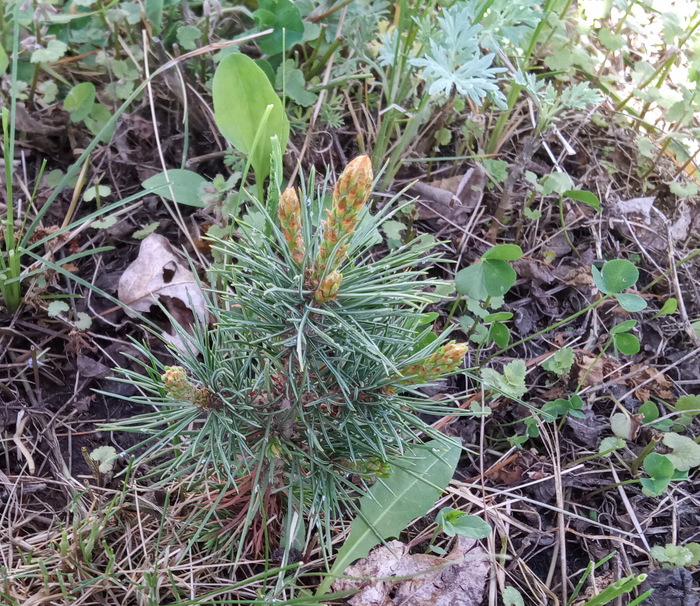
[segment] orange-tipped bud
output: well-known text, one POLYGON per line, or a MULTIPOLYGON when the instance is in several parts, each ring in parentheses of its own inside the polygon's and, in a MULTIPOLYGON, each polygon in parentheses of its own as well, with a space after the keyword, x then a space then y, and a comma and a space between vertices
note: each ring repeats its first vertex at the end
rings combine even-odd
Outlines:
POLYGON ((220 399, 205 388, 197 388, 192 384, 187 376, 184 368, 179 366, 165 367, 165 373, 161 375, 161 379, 169 396, 175 399, 188 401, 197 406, 205 408, 219 408, 221 403, 220 399))
POLYGON ((342 275, 339 271, 334 270, 323 279, 317 289, 316 289, 314 297, 317 302, 321 303, 330 301, 336 298, 339 289, 342 282, 342 275))
POLYGON ((467 343, 459 343, 452 341, 445 345, 441 346, 427 358, 420 362, 411 365, 402 371, 402 375, 407 378, 405 382, 415 383, 419 383, 431 381, 456 370, 461 364, 463 359, 467 352, 468 348, 467 343))
POLYGON ((294 189, 290 187, 285 190, 280 197, 278 208, 278 217, 280 222, 280 226, 285 239, 289 245, 292 256, 295 262, 300 263, 304 260, 305 249, 302 230, 301 211, 301 207, 299 199, 294 189))
POLYGON ((334 188, 332 209, 327 211, 328 219, 323 224, 324 235, 312 270, 312 283, 318 284, 327 268, 334 270, 339 267, 346 255, 346 246, 337 247, 337 243, 354 232, 362 209, 370 194, 373 180, 373 172, 370 158, 364 155, 354 159, 346 166, 334 188))

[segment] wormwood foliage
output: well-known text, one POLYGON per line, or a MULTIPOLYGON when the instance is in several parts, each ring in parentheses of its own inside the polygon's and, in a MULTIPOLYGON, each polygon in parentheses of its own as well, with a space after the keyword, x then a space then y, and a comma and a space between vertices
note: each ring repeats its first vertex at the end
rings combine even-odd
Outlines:
POLYGON ((416 388, 455 371, 461 364, 467 347, 437 336, 432 329, 433 316, 425 308, 440 298, 434 291, 439 282, 426 277, 426 268, 437 260, 431 241, 419 238, 377 260, 371 249, 377 242, 377 227, 397 210, 391 204, 375 217, 366 208, 373 180, 370 158, 360 157, 352 161, 337 181, 328 210, 323 208, 324 196, 288 189, 281 194, 275 217, 254 200, 257 221, 239 222, 238 234, 229 241, 215 240, 214 253, 221 260, 212 270, 217 289, 210 291, 210 325, 195 327, 193 334, 179 330, 188 352, 171 351, 179 363, 167 368, 143 346, 146 375, 127 370, 125 380, 138 384, 148 394, 140 399, 157 407, 158 411, 122 422, 118 428, 148 432, 146 458, 156 482, 188 477, 191 489, 197 480, 219 483, 229 494, 244 486, 259 486, 259 493, 250 495, 251 511, 263 512, 275 499, 282 508, 300 510, 317 524, 339 512, 339 505, 358 489, 349 479, 381 476, 387 472, 389 460, 398 461, 412 441, 443 437, 420 420, 419 413, 442 414, 453 409, 447 402, 428 401, 416 388))

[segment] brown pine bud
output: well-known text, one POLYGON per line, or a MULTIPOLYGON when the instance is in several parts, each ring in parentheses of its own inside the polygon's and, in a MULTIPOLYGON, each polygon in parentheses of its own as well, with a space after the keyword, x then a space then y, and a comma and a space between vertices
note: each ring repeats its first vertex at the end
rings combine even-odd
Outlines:
POLYGON ((323 223, 324 235, 313 267, 312 282, 318 284, 327 268, 333 270, 338 268, 346 255, 346 246, 337 247, 337 243, 354 232, 361 211, 370 194, 373 180, 373 175, 371 161, 369 157, 365 155, 354 159, 346 166, 334 188, 332 209, 327 212, 328 218, 323 223))
POLYGON ((304 260, 305 248, 302 230, 301 207, 299 199, 294 189, 290 187, 285 190, 280 197, 278 208, 278 216, 282 232, 290 248, 290 251, 295 262, 300 263, 304 260))
POLYGON ((334 270, 323 279, 314 294, 315 300, 320 303, 331 301, 336 298, 339 289, 342 281, 342 274, 336 270, 334 270))
POLYGON ((410 383, 419 383, 431 381, 457 370, 466 354, 468 347, 466 343, 459 343, 452 341, 445 345, 441 346, 427 358, 420 362, 411 365, 402 371, 402 375, 407 379, 403 382, 410 383))

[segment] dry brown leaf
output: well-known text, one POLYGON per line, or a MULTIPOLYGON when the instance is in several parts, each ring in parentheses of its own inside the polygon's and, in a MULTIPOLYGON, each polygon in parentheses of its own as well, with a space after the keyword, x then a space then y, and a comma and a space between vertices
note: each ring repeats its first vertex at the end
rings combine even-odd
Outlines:
POLYGON ((390 541, 387 546, 377 547, 365 558, 344 570, 344 576, 364 578, 337 579, 333 584, 333 591, 359 590, 347 603, 352 606, 397 606, 405 603, 414 606, 478 606, 483 600, 486 582, 490 568, 487 555, 476 540, 458 537, 453 549, 446 557, 424 554, 409 555, 407 546, 399 541, 390 541), (405 579, 366 581, 366 577, 400 577, 411 576, 405 579))
MULTIPOLYGON (((193 325, 196 320, 205 325, 208 320, 208 313, 204 296, 194 276, 181 261, 166 238, 157 234, 151 234, 142 241, 137 259, 126 269, 119 280, 118 291, 118 299, 127 306, 126 313, 135 318, 138 314, 130 312, 148 313, 152 307, 157 308, 159 303, 163 305, 171 316, 182 326, 187 329, 193 325)), ((164 334, 164 338, 183 351, 185 345, 171 326, 170 330, 164 334)))
POLYGON ((483 196, 486 183, 486 174, 483 168, 477 164, 463 175, 435 181, 429 183, 417 182, 412 188, 424 201, 418 206, 420 219, 425 220, 435 219, 442 220, 447 220, 457 225, 465 225, 468 216, 480 202, 483 196))

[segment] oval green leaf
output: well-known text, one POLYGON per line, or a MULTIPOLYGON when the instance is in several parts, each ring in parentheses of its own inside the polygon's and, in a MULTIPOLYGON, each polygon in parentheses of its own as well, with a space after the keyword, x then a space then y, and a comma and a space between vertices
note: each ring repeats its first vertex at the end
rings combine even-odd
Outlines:
POLYGON ((71 122, 78 122, 82 121, 89 116, 95 102, 96 90, 94 85, 90 82, 82 82, 71 89, 64 101, 64 109, 70 113, 70 118, 71 122))
POLYGON ((488 295, 484 283, 484 261, 479 261, 468 267, 461 269, 456 275, 455 282, 455 286, 458 292, 471 298, 477 300, 484 300, 488 295))
POLYGON ((406 451, 406 455, 396 464, 392 465, 392 473, 387 479, 379 478, 366 495, 360 499, 358 516, 352 521, 350 534, 338 553, 330 574, 322 582, 316 595, 323 595, 327 591, 335 576, 342 574, 346 567, 355 560, 366 556, 372 548, 387 538, 397 537, 412 520, 423 515, 433 506, 452 477, 461 453, 461 446, 455 442, 433 440, 422 447, 406 451))
POLYGON ((615 298, 623 309, 630 312, 636 312, 644 310, 647 306, 646 300, 639 295, 624 293, 616 293, 615 298))
POLYGON ((637 322, 634 320, 628 320, 616 325, 610 329, 610 334, 613 335, 622 333, 627 332, 636 326, 637 322))
POLYGON ((242 54, 233 54, 224 58, 219 65, 214 76, 212 93, 216 123, 222 133, 236 149, 249 157, 258 180, 262 181, 270 174, 271 137, 277 136, 282 150, 286 149, 289 136, 289 123, 283 106, 264 71, 250 58, 242 54), (272 107, 265 120, 268 106, 272 107), (259 129, 260 134, 256 142, 259 129))
POLYGON ((601 274, 605 285, 608 290, 605 292, 614 293, 618 293, 633 286, 637 281, 639 277, 639 272, 635 265, 628 260, 620 259, 615 259, 605 263, 602 269, 601 274))
POLYGON ((159 173, 142 182, 142 186, 156 194, 171 201, 191 206, 200 207, 204 206, 200 199, 200 186, 207 183, 207 180, 199 174, 192 171, 181 169, 171 169, 164 173, 159 173))
POLYGON ((563 192, 562 196, 581 202, 599 211, 601 210, 601 203, 598 197, 590 191, 582 190, 568 190, 563 192))
POLYGON ((640 343, 637 337, 628 333, 622 333, 614 336, 614 341, 615 345, 620 352, 626 355, 633 355, 639 352, 641 348, 640 343))
POLYGON ((506 261, 510 261, 519 259, 523 256, 523 252, 520 246, 512 244, 500 244, 492 247, 483 254, 482 259, 498 259, 506 261))

